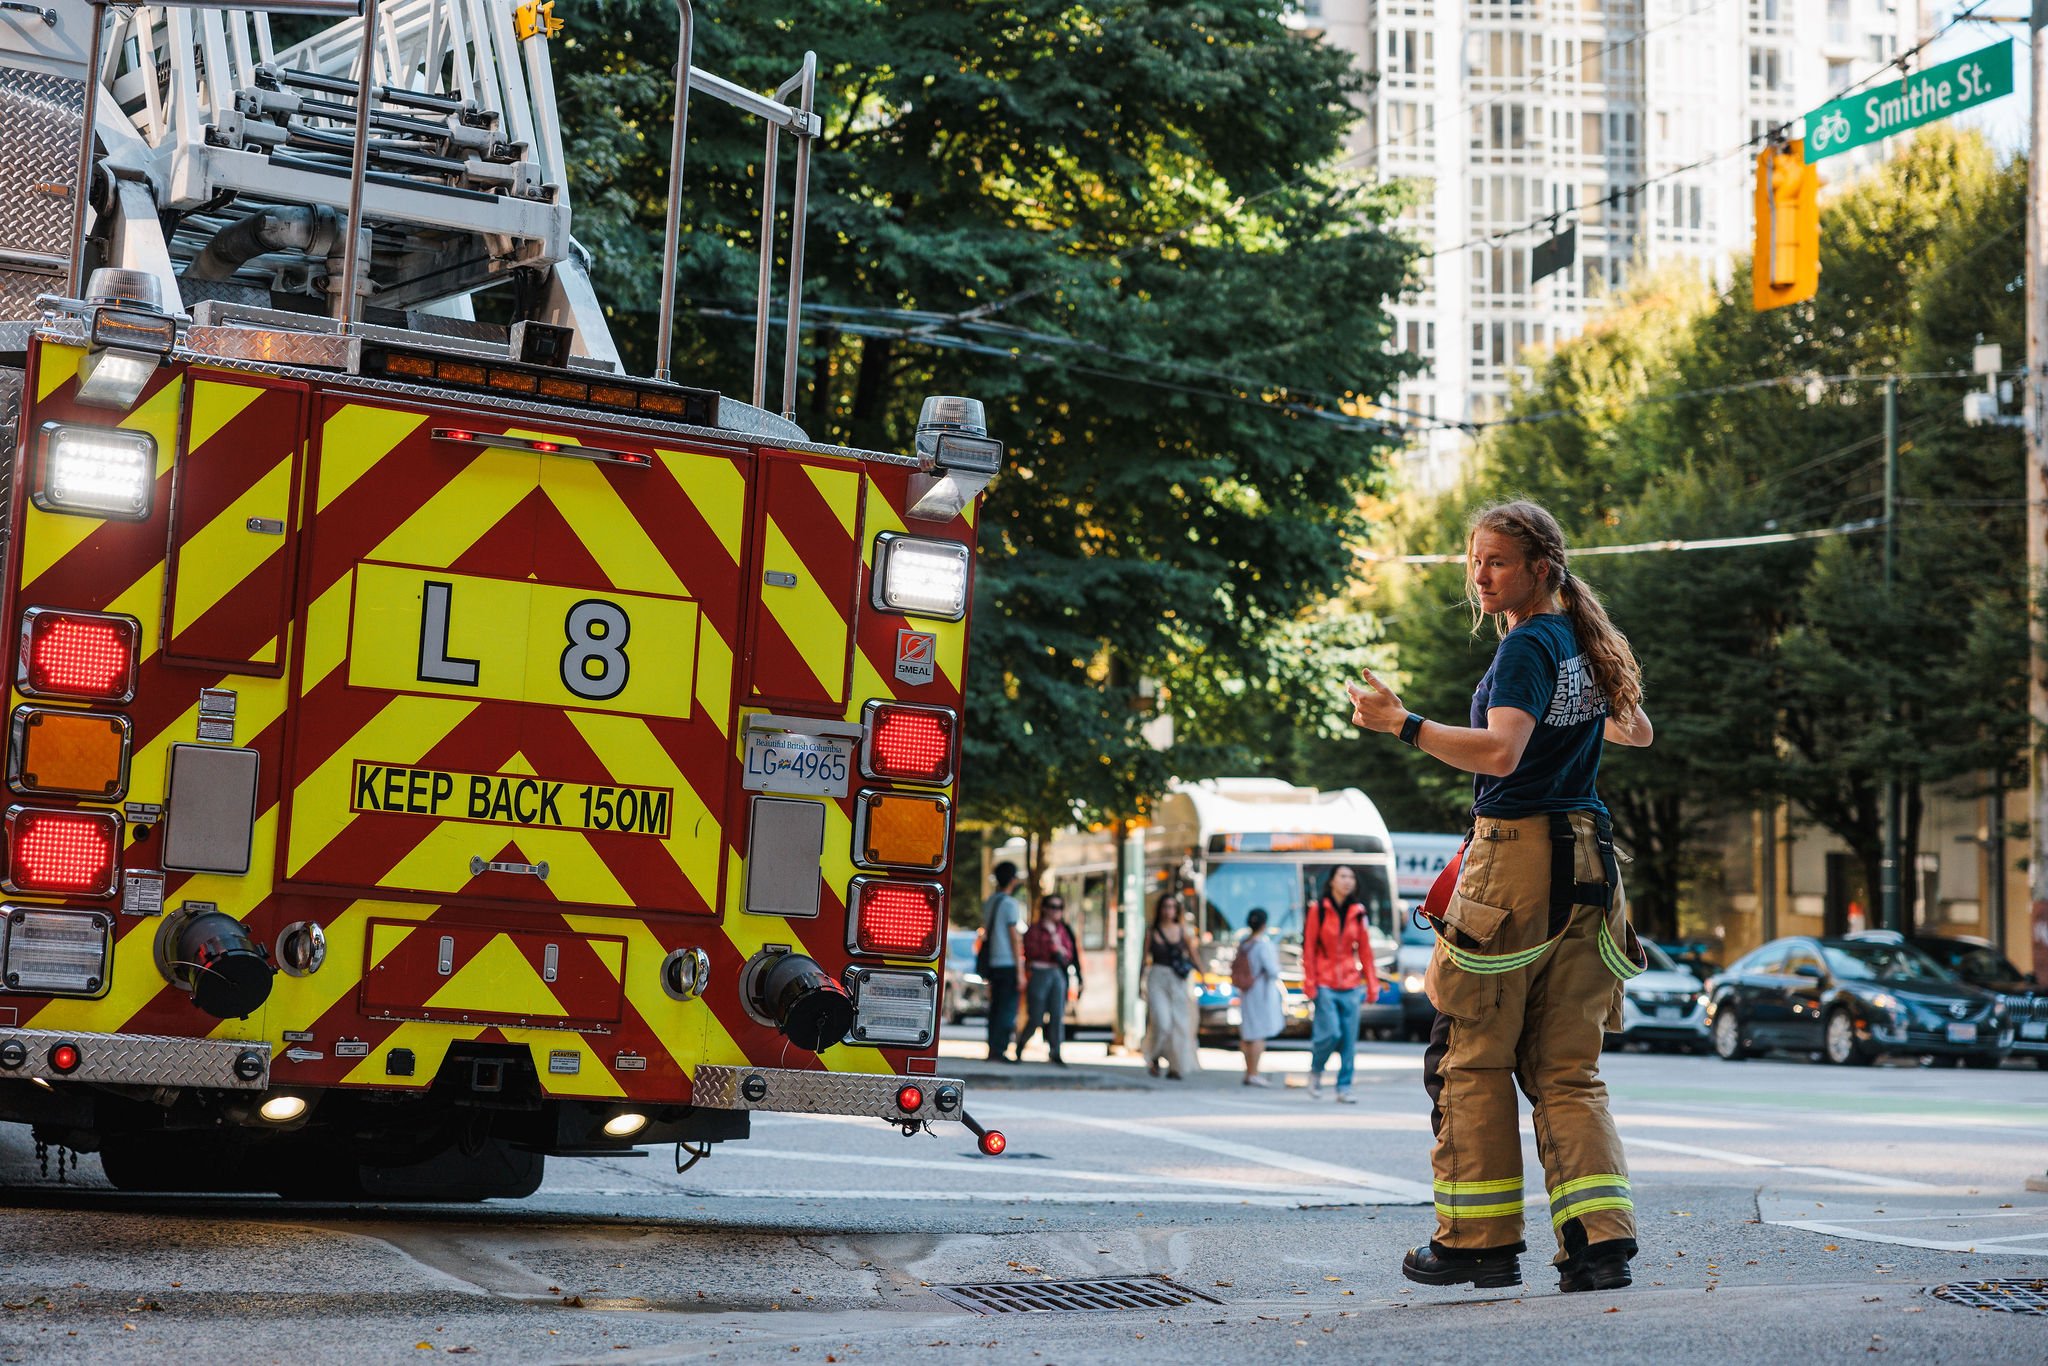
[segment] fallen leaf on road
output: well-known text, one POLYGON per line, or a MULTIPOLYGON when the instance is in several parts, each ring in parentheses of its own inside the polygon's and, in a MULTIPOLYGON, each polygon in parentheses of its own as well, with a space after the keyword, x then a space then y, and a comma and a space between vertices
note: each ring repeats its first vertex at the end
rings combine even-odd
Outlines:
POLYGON ((1619 1312, 1618 1307, 1610 1307, 1602 1312, 1610 1314, 1617 1313, 1619 1312))
POLYGON ((1337 1282, 1341 1281, 1340 1276, 1330 1275, 1326 1275, 1323 1279, 1327 1282, 1337 1282))
POLYGON ((1835 1244, 1829 1244, 1824 1246, 1823 1250, 1830 1251, 1830 1252, 1839 1250, 1839 1246, 1835 1244))
POLYGON ((415 1350, 430 1351, 436 1350, 430 1342, 423 1341, 415 1344, 415 1350))
POLYGON ((1227 1288, 1234 1287, 1234 1282, 1226 1280, 1218 1280, 1213 1282, 1214 1286, 1227 1288))

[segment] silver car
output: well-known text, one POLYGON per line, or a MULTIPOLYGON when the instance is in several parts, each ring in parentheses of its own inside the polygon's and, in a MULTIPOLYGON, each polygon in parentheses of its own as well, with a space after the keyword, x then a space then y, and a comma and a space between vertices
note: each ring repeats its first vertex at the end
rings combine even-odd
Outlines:
POLYGON ((1624 983, 1622 1029, 1606 1037, 1610 1048, 1629 1043, 1642 1043, 1655 1050, 1674 1049, 1705 1053, 1710 1043, 1706 1013, 1706 1000, 1700 980, 1677 966, 1657 944, 1641 941, 1649 962, 1649 969, 1624 983))
POLYGON ((955 928, 948 931, 941 1016, 947 1023, 958 1024, 966 1015, 985 1015, 988 1005, 988 982, 974 970, 978 931, 955 928))

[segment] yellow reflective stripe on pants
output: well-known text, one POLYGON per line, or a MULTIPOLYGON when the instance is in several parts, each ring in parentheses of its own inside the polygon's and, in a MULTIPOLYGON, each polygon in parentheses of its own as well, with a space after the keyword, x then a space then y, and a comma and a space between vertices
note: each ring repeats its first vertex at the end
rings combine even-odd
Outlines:
POLYGON ((1562 1183, 1549 1192, 1553 1227, 1560 1226, 1567 1220, 1601 1210, 1634 1210, 1627 1177, 1612 1173, 1601 1173, 1573 1179, 1562 1183))
POLYGON ((1511 1216, 1519 1218, 1524 1210, 1521 1177, 1467 1182, 1436 1181, 1435 1186, 1435 1209, 1445 1219, 1478 1219, 1511 1216))
POLYGON ((1600 925, 1597 937, 1598 949, 1604 964, 1620 979, 1627 980, 1646 971, 1645 967, 1636 965, 1616 943, 1609 932, 1607 925, 1604 921, 1600 925))
POLYGON ((1531 949, 1504 955, 1487 955, 1460 948, 1446 938, 1440 940, 1449 957, 1460 969, 1477 974, 1496 975, 1514 971, 1532 965, 1543 957, 1557 941, 1556 937, 1531 949))
POLYGON ((1523 1178, 1517 1177, 1467 1182, 1457 1182, 1435 1181, 1434 1188, 1437 1193, 1455 1195, 1509 1191, 1520 1192, 1524 1185, 1523 1178))

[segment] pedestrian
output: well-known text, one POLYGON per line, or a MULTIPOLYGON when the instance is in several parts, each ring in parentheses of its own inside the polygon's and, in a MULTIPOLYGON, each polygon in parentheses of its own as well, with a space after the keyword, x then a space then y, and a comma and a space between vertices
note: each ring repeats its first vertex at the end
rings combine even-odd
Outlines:
POLYGON ((1170 891, 1158 897, 1147 934, 1145 978, 1147 1017, 1144 1051, 1149 1074, 1159 1077, 1163 1065, 1168 1079, 1179 1080, 1199 1068, 1194 1007, 1190 995, 1189 979, 1196 969, 1196 929, 1185 921, 1183 904, 1179 896, 1170 891))
POLYGON ((1354 868, 1339 865, 1328 874, 1321 895, 1308 907, 1302 951, 1303 992, 1313 1004, 1313 1014, 1309 1098, 1321 1099, 1324 1067, 1334 1051, 1339 1058, 1335 1097, 1340 1104, 1356 1103, 1352 1090, 1362 1002, 1377 999, 1380 988, 1368 926, 1367 909, 1359 893, 1359 881, 1354 868))
POLYGON ((1025 958, 1023 948, 1023 905, 1013 893, 1021 878, 1014 862, 998 862, 993 871, 995 894, 985 906, 981 945, 977 953, 977 968, 988 983, 987 1043, 989 1060, 1014 1061, 1009 1052, 1010 1039, 1017 1026, 1018 1009, 1025 982, 1025 958))
POLYGON ((1024 1026, 1016 1044, 1016 1057, 1021 1063, 1025 1046, 1035 1031, 1043 1031, 1052 1064, 1064 1066, 1062 1050, 1065 1008, 1070 994, 1078 995, 1082 979, 1077 946, 1071 928, 1063 921, 1067 903, 1057 892, 1040 898, 1037 918, 1021 939, 1028 973, 1025 989, 1026 1016, 1024 1026))
POLYGON ((1626 916, 1609 818, 1595 790, 1603 741, 1646 747, 1653 740, 1637 661, 1591 589, 1569 569, 1562 531, 1548 511, 1524 500, 1483 509, 1470 526, 1466 562, 1475 633, 1481 616, 1492 616, 1501 642, 1473 697, 1466 727, 1410 714, 1393 691, 1366 669, 1364 687, 1347 684, 1356 726, 1389 733, 1474 777, 1473 819, 1452 891, 1441 908, 1425 988, 1439 1012, 1423 1064, 1431 1105, 1437 1230, 1430 1243, 1405 1255, 1403 1274, 1424 1284, 1519 1285, 1523 1230, 1522 1155, 1515 1087, 1530 1097, 1563 1291, 1609 1290, 1629 1285, 1637 1233, 1626 1166, 1597 1069, 1604 1031, 1620 1027, 1622 982, 1647 964, 1626 916))
POLYGON ((1277 952, 1270 936, 1265 932, 1269 919, 1266 909, 1253 907, 1246 916, 1247 937, 1238 946, 1231 977, 1239 995, 1239 1032, 1245 1070, 1243 1085, 1264 1087, 1268 1084, 1258 1071, 1267 1040, 1281 1032, 1284 1022, 1284 998, 1277 952))

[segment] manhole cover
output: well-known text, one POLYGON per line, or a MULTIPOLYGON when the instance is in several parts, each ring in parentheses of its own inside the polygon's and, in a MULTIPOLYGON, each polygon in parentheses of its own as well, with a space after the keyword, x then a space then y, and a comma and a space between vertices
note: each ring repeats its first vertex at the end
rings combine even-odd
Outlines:
POLYGON ((1042 1312, 1107 1311, 1179 1308, 1196 1302, 1220 1305, 1221 1301, 1161 1277, 1095 1278, 1081 1280, 970 1284, 932 1287, 935 1293, 977 1314, 990 1315, 1042 1312))
POLYGON ((2048 1279, 2007 1278, 1947 1284, 1934 1287, 1933 1296, 1967 1307, 2025 1314, 2048 1315, 2048 1279))

